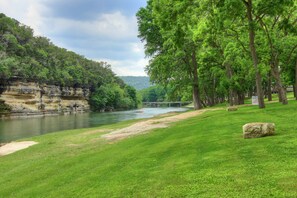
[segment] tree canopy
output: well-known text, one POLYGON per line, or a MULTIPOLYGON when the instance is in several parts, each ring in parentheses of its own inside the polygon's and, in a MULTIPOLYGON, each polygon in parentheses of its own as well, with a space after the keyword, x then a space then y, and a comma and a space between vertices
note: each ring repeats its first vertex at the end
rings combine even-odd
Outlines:
POLYGON ((286 87, 294 84, 296 96, 297 88, 297 67, 297 2, 293 0, 284 1, 280 0, 199 0, 148 0, 146 7, 140 9, 137 14, 139 37, 145 44, 145 51, 150 60, 146 70, 152 81, 159 84, 172 87, 177 91, 185 91, 192 87, 192 92, 195 109, 227 100, 231 105, 242 104, 245 96, 257 95, 259 99, 259 108, 265 108, 264 97, 271 98, 271 90, 278 90, 280 103, 287 104, 286 87))

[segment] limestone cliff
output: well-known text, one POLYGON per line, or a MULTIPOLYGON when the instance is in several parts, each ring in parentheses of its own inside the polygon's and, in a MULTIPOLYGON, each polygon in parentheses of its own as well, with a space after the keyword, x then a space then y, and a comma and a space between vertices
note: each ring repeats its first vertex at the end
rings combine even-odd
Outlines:
POLYGON ((0 101, 10 108, 10 112, 13 114, 23 113, 30 114, 35 114, 60 113, 69 114, 67 113, 72 113, 89 111, 90 108, 88 103, 89 91, 88 89, 65 87, 61 87, 53 85, 48 85, 31 82, 22 82, 17 81, 8 84, 10 85, 1 86, 0 101))

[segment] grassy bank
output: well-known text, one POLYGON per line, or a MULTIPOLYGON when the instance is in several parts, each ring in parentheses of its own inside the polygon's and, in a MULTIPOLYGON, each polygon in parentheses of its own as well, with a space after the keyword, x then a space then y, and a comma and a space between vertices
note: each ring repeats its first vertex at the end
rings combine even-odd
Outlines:
MULTIPOLYGON (((102 129, 89 129, 75 130, 49 134, 29 139, 40 142, 39 144, 28 149, 0 158, 0 197, 297 197, 297 101, 289 101, 289 105, 285 106, 277 103, 268 104, 266 109, 261 110, 254 106, 241 107, 235 112, 228 112, 223 110, 208 112, 196 117, 174 124, 168 128, 155 130, 151 133, 141 135, 117 142, 107 142, 99 137, 104 133, 102 129), (276 136, 255 139, 242 139, 242 124, 255 121, 272 122, 276 124, 276 136)), ((103 128, 121 128, 135 121, 130 121, 103 128)))

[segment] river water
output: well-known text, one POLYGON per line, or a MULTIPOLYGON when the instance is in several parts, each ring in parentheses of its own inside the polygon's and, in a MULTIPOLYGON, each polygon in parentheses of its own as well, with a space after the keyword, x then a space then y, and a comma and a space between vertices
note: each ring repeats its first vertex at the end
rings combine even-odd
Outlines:
POLYGON ((101 113, 88 113, 69 115, 50 116, 46 117, 30 118, 15 119, 7 120, 0 120, 0 143, 16 140, 21 138, 25 138, 57 131, 72 129, 87 128, 101 126, 103 125, 116 123, 121 121, 144 118, 149 118, 158 115, 170 112, 179 112, 189 110, 186 108, 178 108, 173 107, 169 108, 146 108, 128 111, 115 112, 101 113))

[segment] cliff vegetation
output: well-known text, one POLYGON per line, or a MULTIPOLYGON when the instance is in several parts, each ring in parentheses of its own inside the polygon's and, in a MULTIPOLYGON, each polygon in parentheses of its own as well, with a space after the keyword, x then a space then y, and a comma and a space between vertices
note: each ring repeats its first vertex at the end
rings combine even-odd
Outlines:
POLYGON ((31 28, 19 22, 0 13, 0 83, 1 87, 8 85, 12 82, 18 81, 25 82, 32 82, 42 84, 53 85, 63 87, 81 88, 90 90, 90 95, 89 99, 91 105, 91 109, 101 111, 108 109, 122 109, 135 108, 137 105, 136 93, 135 89, 127 85, 118 77, 113 73, 109 64, 105 62, 99 62, 93 61, 66 49, 56 46, 47 38, 40 36, 34 36, 33 31, 31 28), (100 92, 100 90, 107 89, 117 97, 117 100, 111 100, 109 94, 100 92))

